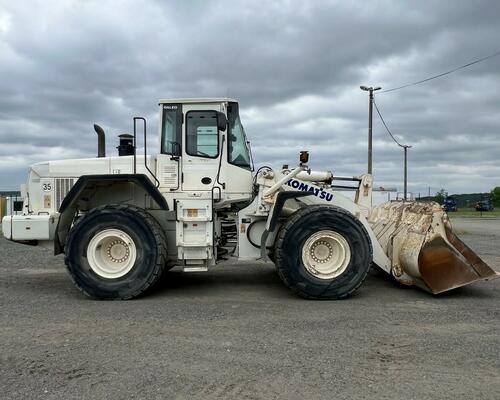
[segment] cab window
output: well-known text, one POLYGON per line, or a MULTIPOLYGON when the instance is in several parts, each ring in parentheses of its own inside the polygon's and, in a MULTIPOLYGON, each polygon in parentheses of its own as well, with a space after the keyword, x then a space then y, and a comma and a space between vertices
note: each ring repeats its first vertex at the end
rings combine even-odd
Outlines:
POLYGON ((193 156, 197 156, 209 158, 216 158, 219 153, 219 142, 217 122, 217 111, 189 111, 186 116, 186 153, 193 156))
POLYGON ((229 103, 228 108, 228 121, 229 125, 228 144, 228 162, 230 163, 246 169, 251 169, 250 155, 245 133, 244 129, 239 118, 238 105, 237 103, 229 103))
POLYGON ((174 104, 163 104, 162 127, 162 135, 161 152, 164 154, 174 154, 178 155, 180 154, 182 138, 182 106, 174 104))

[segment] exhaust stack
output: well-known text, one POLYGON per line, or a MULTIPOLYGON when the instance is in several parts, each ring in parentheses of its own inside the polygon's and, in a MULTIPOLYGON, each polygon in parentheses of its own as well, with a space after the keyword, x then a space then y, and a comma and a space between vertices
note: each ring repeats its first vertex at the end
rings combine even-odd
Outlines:
POLYGON ((98 125, 94 123, 94 129, 98 136, 98 152, 97 157, 99 158, 104 157, 106 156, 105 145, 105 133, 103 129, 98 125))

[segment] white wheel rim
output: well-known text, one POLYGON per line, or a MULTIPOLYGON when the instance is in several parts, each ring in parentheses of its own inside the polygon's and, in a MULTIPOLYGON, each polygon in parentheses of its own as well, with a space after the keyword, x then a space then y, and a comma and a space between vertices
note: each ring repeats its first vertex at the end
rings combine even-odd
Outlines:
POLYGON ((346 269, 351 259, 351 251, 347 240, 337 232, 329 230, 323 230, 315 233, 308 238, 304 244, 302 250, 302 258, 303 264, 308 272, 317 278, 321 279, 330 280, 335 278, 342 274, 346 269))
POLYGON ((130 236, 122 230, 116 229, 106 229, 95 234, 90 241, 87 250, 87 258, 91 269, 98 275, 105 278, 112 279, 120 278, 128 273, 134 265, 137 256, 136 245, 130 236))

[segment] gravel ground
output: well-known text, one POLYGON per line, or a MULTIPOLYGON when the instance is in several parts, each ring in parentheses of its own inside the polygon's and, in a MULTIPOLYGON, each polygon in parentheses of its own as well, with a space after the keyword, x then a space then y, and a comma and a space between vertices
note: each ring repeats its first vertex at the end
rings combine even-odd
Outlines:
MULTIPOLYGON (((5 399, 248 399, 431 399, 499 399, 500 388, 500 280, 479 283, 434 297, 417 289, 401 288, 375 270, 354 296, 342 301, 306 301, 295 297, 281 284, 271 265, 234 265, 219 267, 208 273, 192 274, 169 272, 154 292, 138 300, 123 302, 100 302, 84 298, 72 285, 64 269, 62 257, 53 257, 47 250, 15 244, 1 239, 0 244, 0 398, 5 399)), ((500 220, 480 220, 456 219, 452 222, 462 238, 496 269, 500 271, 500 220)))

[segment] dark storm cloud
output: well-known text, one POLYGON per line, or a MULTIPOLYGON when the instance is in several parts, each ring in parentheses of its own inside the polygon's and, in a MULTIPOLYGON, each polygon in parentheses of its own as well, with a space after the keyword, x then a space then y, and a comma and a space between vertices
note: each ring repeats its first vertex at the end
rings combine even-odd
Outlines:
MULTIPOLYGON (((136 2, 128 1, 0 2, 0 188, 15 188, 23 179, 27 164, 45 159, 87 157, 95 155, 96 139, 91 124, 98 121, 108 132, 108 152, 114 151, 116 134, 131 130, 131 116, 144 115, 149 118, 151 132, 156 132, 158 98, 189 96, 232 96, 241 100, 243 117, 257 163, 294 164, 298 150, 311 149, 311 165, 317 168, 329 168, 340 174, 359 174, 366 169, 366 141, 367 95, 358 88, 360 84, 374 84, 388 88, 427 77, 498 50, 500 5, 495 2, 407 2, 393 1, 359 2, 312 1, 244 2, 164 1, 136 2)), ((398 139, 414 146, 410 151, 410 190, 417 192, 436 191, 442 187, 454 192, 487 190, 500 183, 500 172, 497 165, 500 112, 500 56, 431 82, 395 92, 377 94, 377 103, 398 139)), ((393 144, 375 117, 374 167, 376 183, 401 187, 402 150, 393 144)))

